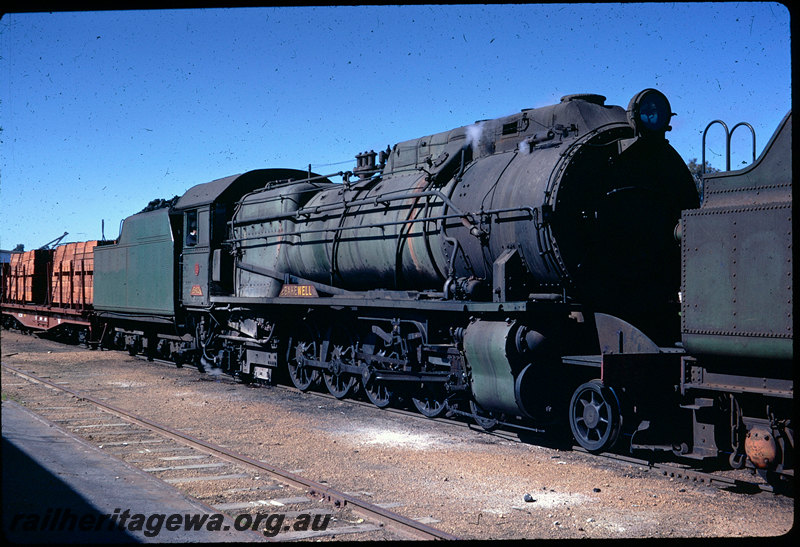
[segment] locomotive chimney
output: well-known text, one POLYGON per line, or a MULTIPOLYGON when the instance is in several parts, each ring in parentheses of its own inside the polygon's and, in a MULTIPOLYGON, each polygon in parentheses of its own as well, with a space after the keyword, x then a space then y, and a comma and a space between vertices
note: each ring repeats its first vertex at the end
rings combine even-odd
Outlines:
POLYGON ((377 154, 374 150, 366 152, 356 155, 357 165, 353 172, 355 174, 362 180, 370 177, 376 170, 376 165, 375 161, 377 154))

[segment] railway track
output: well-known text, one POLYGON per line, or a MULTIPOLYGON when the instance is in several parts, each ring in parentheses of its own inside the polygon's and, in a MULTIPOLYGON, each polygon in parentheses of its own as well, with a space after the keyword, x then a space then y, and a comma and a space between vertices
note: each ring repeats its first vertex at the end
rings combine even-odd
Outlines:
MULTIPOLYGON (((643 467, 670 480, 677 480, 720 488, 749 493, 760 492, 770 492, 794 497, 793 479, 788 480, 782 487, 778 488, 771 484, 759 479, 752 480, 745 477, 745 471, 728 473, 702 471, 683 464, 653 461, 612 452, 591 453, 579 445, 572 445, 571 449, 589 456, 613 462, 643 467)), ((428 418, 415 411, 389 406, 382 409, 383 411, 417 420, 432 421, 451 427, 464 427, 513 442, 523 442, 516 431, 501 427, 495 430, 488 431, 472 423, 463 412, 451 417, 428 418)), ((329 400, 337 400, 331 393, 312 390, 302 391, 291 385, 274 384, 277 388, 297 393, 329 400)), ((149 358, 140 354, 133 357, 167 366, 174 367, 175 363, 167 360, 149 358)), ((372 402, 351 398, 346 399, 349 403, 365 407, 374 408, 372 402)), ((196 368, 193 364, 184 364, 185 367, 196 368)), ((239 383, 231 378, 231 383, 239 383)))
MULTIPOLYGON (((778 488, 758 477, 754 477, 745 471, 702 471, 684 464, 671 462, 659 462, 612 452, 591 453, 576 444, 567 448, 586 456, 618 465, 626 465, 646 469, 653 475, 662 477, 666 480, 702 485, 744 493, 767 492, 791 496, 793 492, 793 483, 789 483, 782 488, 778 488)), ((381 410, 389 413, 402 416, 409 419, 440 423, 448 427, 467 428, 507 441, 517 443, 527 442, 520 438, 520 432, 526 431, 503 427, 488 432, 462 415, 447 417, 428 418, 413 410, 389 406, 381 410)), ((303 392, 290 385, 274 384, 279 389, 332 401, 337 399, 328 392, 311 390, 303 392)), ((303 486, 323 495, 328 490, 327 486, 314 483, 303 486)), ((348 403, 370 408, 375 408, 371 402, 348 397, 348 403)), ((332 494, 330 498, 333 503, 339 505, 349 503, 355 507, 356 501, 347 502, 346 497, 337 496, 332 494)), ((152 359, 149 361, 165 366, 174 367, 175 363, 161 359, 152 359)), ((221 377, 233 384, 239 384, 237 380, 224 375, 221 377)), ((144 355, 135 355, 137 359, 148 360, 144 355)), ((194 368, 190 363, 184 367, 194 368)))
POLYGON ((104 450, 177 487, 187 494, 243 523, 258 522, 256 515, 266 507, 273 514, 280 512, 290 521, 301 516, 314 516, 312 530, 296 530, 288 526, 276 531, 274 538, 281 541, 339 537, 376 540, 406 539, 427 540, 458 538, 422 522, 402 516, 380 505, 364 500, 355 493, 338 491, 326 484, 305 478, 295 472, 282 469, 153 421, 26 371, 3 364, 1 368, 40 389, 26 393, 27 401, 36 412, 65 429, 84 437, 104 450))
MULTIPOLYGON (((784 488, 779 493, 773 485, 759 480, 749 480, 743 477, 746 471, 738 472, 736 477, 726 475, 721 472, 711 472, 701 471, 684 464, 657 462, 610 452, 592 453, 578 445, 572 445, 570 449, 590 457, 617 463, 646 468, 667 479, 731 490, 746 493, 765 492, 791 494, 792 488, 784 488)), ((524 442, 511 428, 487 431, 466 421, 449 418, 428 418, 416 412, 398 408, 386 407, 383 411, 401 415, 413 419, 437 422, 452 427, 468 428, 508 441, 520 443, 524 442)), ((331 394, 308 391, 302 393, 326 399, 336 399, 331 394)), ((352 399, 347 402, 368 407, 375 406, 368 402, 352 399)), ((301 393, 296 388, 289 386, 279 386, 280 388, 301 393)))
MULTIPOLYGON (((674 481, 682 481, 688 484, 703 485, 745 493, 766 492, 789 495, 793 493, 792 484, 779 488, 758 478, 749 479, 747 471, 714 472, 702 471, 685 464, 655 461, 612 452, 592 453, 577 444, 567 448, 593 458, 624 465, 634 466, 647 469, 655 475, 674 481)), ((391 406, 381 409, 382 411, 416 420, 431 421, 451 427, 467 428, 511 442, 521 443, 526 442, 520 438, 519 433, 529 431, 525 428, 515 429, 501 427, 492 431, 488 431, 476 425, 463 413, 448 417, 428 418, 416 411, 391 406)), ((328 392, 312 390, 302 391, 291 385, 275 384, 275 387, 291 392, 333 401, 338 399, 328 392)), ((346 402, 368 408, 375 408, 371 402, 349 397, 346 402)), ((152 361, 168 366, 175 366, 171 361, 156 359, 152 361)), ((146 360, 145 356, 137 355, 136 358, 146 360)), ((239 383, 231 377, 230 382, 239 383)))

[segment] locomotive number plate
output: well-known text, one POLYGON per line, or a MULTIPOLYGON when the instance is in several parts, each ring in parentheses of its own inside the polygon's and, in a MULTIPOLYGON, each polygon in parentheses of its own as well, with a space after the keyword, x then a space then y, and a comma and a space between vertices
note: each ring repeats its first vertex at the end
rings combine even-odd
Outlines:
POLYGON ((318 297, 318 293, 315 287, 312 285, 284 284, 278 297, 318 297))

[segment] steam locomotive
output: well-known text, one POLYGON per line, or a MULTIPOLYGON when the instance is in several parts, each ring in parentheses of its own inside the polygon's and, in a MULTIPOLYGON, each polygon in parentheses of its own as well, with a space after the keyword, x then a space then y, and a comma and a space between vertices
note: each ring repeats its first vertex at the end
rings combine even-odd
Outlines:
MULTIPOLYGON (((702 207, 692 175, 665 137, 673 113, 667 97, 652 88, 634 95, 626 110, 594 94, 568 95, 557 103, 395 144, 380 153, 362 152, 353 171, 320 176, 310 170, 260 169, 198 185, 176 200, 156 204, 124 220, 118 240, 96 242, 91 253, 92 298, 75 304, 53 303, 54 280, 39 303, 4 288, 4 322, 75 334, 87 343, 224 371, 246 382, 270 382, 287 377, 299 390, 326 389, 338 399, 361 393, 381 409, 402 399, 427 416, 468 415, 487 430, 505 424, 537 431, 569 432, 588 451, 623 449, 673 452, 683 458, 718 461, 793 476, 791 268, 791 113, 787 116, 759 159, 750 168, 707 175, 702 207)), ((6 286, 25 275, 8 270, 6 286)))

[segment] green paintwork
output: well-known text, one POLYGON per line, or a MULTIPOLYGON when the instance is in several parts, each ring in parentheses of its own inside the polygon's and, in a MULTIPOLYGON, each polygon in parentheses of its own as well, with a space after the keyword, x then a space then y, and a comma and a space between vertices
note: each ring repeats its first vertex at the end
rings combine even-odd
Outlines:
MULTIPOLYGON (((296 224, 287 218, 308 202, 313 195, 321 190, 333 187, 333 183, 300 183, 257 191, 245 196, 239 205, 233 223, 232 237, 237 241, 237 263, 256 266, 279 272, 289 271, 287 260, 288 249, 301 242, 302 236, 285 235, 296 231, 296 224)), ((283 284, 281 280, 238 268, 236 272, 236 295, 244 297, 264 296, 273 297, 278 295, 283 284)))
MULTIPOLYGON (((190 246, 184 242, 182 255, 181 288, 180 294, 182 303, 188 307, 205 307, 209 305, 209 275, 211 246, 210 248, 211 220, 210 204, 191 210, 197 212, 197 228, 196 245, 190 246)), ((184 224, 183 233, 187 234, 186 215, 182 220, 184 224)))
POLYGON ((99 246, 94 249, 94 305, 96 310, 164 316, 175 316, 174 275, 175 249, 168 209, 164 208, 131 216, 124 220, 122 231, 117 244, 99 246))
POLYGON ((693 353, 705 353, 791 359, 792 337, 791 234, 791 206, 787 204, 765 209, 736 209, 700 210, 685 214, 683 220, 684 262, 684 292, 683 319, 684 345, 693 353))
POLYGON ((514 323, 477 320, 467 328, 464 338, 464 347, 466 359, 471 371, 472 391, 475 399, 484 409, 505 413, 513 416, 525 413, 517 401, 515 386, 516 380, 510 359, 513 359, 513 351, 509 346, 514 344, 514 334, 518 326, 514 323))
POLYGON ((757 162, 743 170, 720 173, 706 178, 705 199, 702 208, 684 212, 682 222, 683 281, 682 326, 684 346, 691 354, 791 360, 793 354, 791 153, 791 116, 789 114, 757 162))

